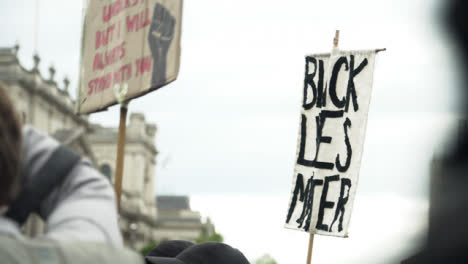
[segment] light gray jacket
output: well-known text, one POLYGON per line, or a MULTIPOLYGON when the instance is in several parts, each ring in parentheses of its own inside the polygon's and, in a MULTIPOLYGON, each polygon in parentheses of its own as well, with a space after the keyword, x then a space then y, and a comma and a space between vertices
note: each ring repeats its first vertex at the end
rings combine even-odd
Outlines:
MULTIPOLYGON (((48 256, 47 263, 141 263, 141 258, 137 254, 123 249, 122 240, 118 224, 118 217, 114 191, 108 180, 95 169, 87 159, 81 159, 75 166, 63 182, 42 204, 39 213, 45 220, 45 234, 32 240, 26 238, 21 235, 18 225, 4 216, 0 216, 0 258, 3 263, 42 263, 40 257, 48 256), (42 248, 48 252, 37 255, 37 247, 42 248), (22 254, 32 261, 26 261, 25 257, 15 261, 13 260, 22 254), (80 262, 85 259, 95 259, 100 262, 80 262), (50 256, 55 255, 58 262, 52 262, 50 256), (11 262, 4 260, 9 258, 11 262), (106 257, 110 262, 105 261, 106 257), (9 250, 5 249, 10 246, 9 250)), ((23 130, 24 175, 27 180, 32 178, 46 162, 55 149, 59 146, 58 142, 51 138, 38 132, 33 128, 26 126, 23 130)))

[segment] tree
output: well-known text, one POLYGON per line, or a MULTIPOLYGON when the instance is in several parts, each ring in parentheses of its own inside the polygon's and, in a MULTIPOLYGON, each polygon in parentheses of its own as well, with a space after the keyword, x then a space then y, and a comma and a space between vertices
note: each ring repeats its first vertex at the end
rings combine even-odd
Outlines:
POLYGON ((148 244, 140 250, 140 253, 144 256, 146 256, 148 253, 150 251, 159 244, 156 242, 151 242, 148 244))
POLYGON ((271 255, 266 254, 254 261, 254 264, 277 264, 279 263, 270 256, 271 255))
POLYGON ((220 243, 224 241, 224 240, 223 236, 215 231, 213 227, 213 233, 210 235, 208 235, 206 230, 204 229, 200 232, 200 236, 195 240, 196 243, 213 242, 218 242, 220 243))

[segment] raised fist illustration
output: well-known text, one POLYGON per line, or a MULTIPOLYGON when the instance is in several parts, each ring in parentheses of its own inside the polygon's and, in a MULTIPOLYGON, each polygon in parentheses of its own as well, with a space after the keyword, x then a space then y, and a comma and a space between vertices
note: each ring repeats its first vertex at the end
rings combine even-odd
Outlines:
POLYGON ((166 78, 166 70, 167 54, 171 43, 173 39, 176 21, 174 17, 170 13, 168 9, 161 4, 157 3, 154 10, 154 13, 149 33, 148 38, 149 45, 152 53, 153 59, 153 68, 151 86, 162 84, 166 78))

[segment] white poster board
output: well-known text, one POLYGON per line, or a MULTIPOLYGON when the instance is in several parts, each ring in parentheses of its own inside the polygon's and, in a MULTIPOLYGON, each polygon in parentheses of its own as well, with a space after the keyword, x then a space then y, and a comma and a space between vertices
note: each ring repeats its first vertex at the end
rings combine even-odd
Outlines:
POLYGON ((285 227, 317 234, 347 237, 349 223, 356 191, 365 136, 367 119, 372 88, 374 66, 376 50, 371 51, 335 51, 331 54, 323 54, 306 56, 306 69, 304 82, 303 101, 297 147, 297 157, 292 184, 292 188, 285 227))
POLYGON ((85 114, 103 110, 112 105, 117 103, 114 88, 128 86, 128 91, 124 99, 136 98, 157 89, 175 80, 179 72, 181 23, 182 19, 182 0, 89 0, 84 27, 80 81, 78 96, 78 113, 85 114))

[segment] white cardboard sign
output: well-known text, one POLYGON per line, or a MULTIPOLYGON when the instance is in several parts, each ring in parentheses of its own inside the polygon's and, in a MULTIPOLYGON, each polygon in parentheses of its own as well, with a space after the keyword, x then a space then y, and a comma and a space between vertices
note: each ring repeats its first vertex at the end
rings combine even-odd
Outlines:
POLYGON ((304 82, 303 101, 297 147, 297 158, 294 172, 292 188, 285 227, 317 234, 347 237, 349 223, 356 191, 365 136, 367 119, 372 88, 374 65, 376 50, 371 51, 335 51, 331 54, 323 54, 306 56, 306 69, 304 82))
POLYGON ((181 29, 182 15, 182 0, 89 0, 85 21, 83 38, 82 59, 78 100, 78 112, 86 114, 102 110, 118 102, 115 95, 120 93, 128 87, 124 100, 141 96, 157 89, 175 80, 179 71, 181 29))

